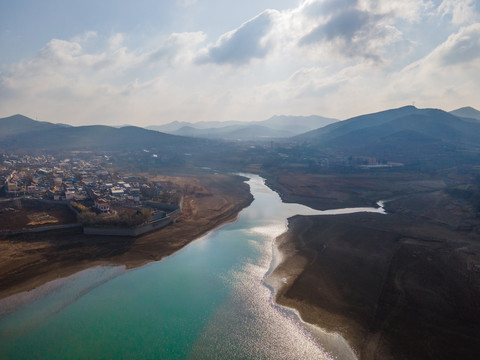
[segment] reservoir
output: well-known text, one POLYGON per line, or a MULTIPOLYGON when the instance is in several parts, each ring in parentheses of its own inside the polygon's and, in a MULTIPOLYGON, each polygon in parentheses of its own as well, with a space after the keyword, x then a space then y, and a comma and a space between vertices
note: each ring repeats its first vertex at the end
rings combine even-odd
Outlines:
POLYGON ((283 203, 277 193, 269 189, 257 175, 248 175, 250 188, 255 199, 251 205, 240 213, 236 222, 227 224, 196 240, 177 253, 161 261, 128 271, 121 267, 96 267, 81 272, 69 278, 52 282, 28 294, 21 294, 16 297, 33 298, 14 311, 0 318, 0 359, 334 359, 355 359, 346 342, 336 334, 330 335, 301 321, 294 311, 276 306, 272 300, 272 292, 264 282, 265 275, 271 270, 274 238, 286 231, 287 218, 297 214, 306 215, 337 214, 362 211, 383 212, 382 208, 361 208, 319 211, 301 205, 283 203))

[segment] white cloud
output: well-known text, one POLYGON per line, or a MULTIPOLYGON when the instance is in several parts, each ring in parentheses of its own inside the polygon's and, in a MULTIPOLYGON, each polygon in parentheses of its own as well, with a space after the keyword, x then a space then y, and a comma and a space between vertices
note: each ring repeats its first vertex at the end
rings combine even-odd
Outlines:
MULTIPOLYGON (((81 122, 82 114, 86 114, 92 109, 100 106, 102 102, 107 103, 122 92, 125 85, 121 78, 125 72, 141 65, 145 59, 145 54, 135 54, 122 45, 123 40, 122 36, 114 36, 106 40, 104 49, 95 53, 88 53, 82 45, 87 45, 88 40, 95 41, 97 37, 88 35, 71 41, 56 39, 51 40, 32 60, 14 64, 1 73, 0 84, 2 94, 6 96, 8 100, 0 100, 0 105, 11 109, 13 113, 21 112, 29 110, 36 113, 41 109, 50 115, 52 119, 58 117, 58 113, 63 113, 64 118, 57 121, 71 120, 81 122)), ((87 115, 83 120, 99 123, 99 119, 88 119, 87 115)))
POLYGON ((169 65, 192 62, 196 56, 196 52, 199 45, 204 42, 206 38, 206 34, 200 31, 198 32, 173 33, 161 44, 159 48, 150 55, 150 60, 153 62, 163 62, 169 65))
POLYGON ((478 21, 479 17, 478 13, 476 11, 475 4, 474 0, 443 0, 436 11, 442 16, 450 16, 452 24, 470 24, 478 21))
POLYGON ((271 45, 265 38, 271 28, 272 22, 272 15, 273 11, 266 11, 243 24, 238 28, 221 36, 215 44, 208 47, 198 58, 198 63, 209 63, 224 64, 243 65, 248 63, 255 58, 264 58, 269 52, 271 45))
POLYGON ((75 124, 118 124, 126 123, 137 124, 160 123, 175 120, 194 120, 204 116, 214 118, 221 109, 217 99, 219 90, 225 82, 217 70, 209 73, 193 64, 193 60, 197 55, 197 48, 205 39, 205 34, 201 32, 192 33, 173 33, 160 43, 155 50, 141 51, 124 47, 124 36, 116 35, 106 39, 99 37, 90 37, 81 43, 78 37, 71 41, 56 39, 51 40, 33 59, 8 66, 0 74, 0 107, 4 114, 21 113, 45 120, 75 124))
POLYGON ((368 1, 348 0, 336 1, 329 0, 325 1, 309 1, 304 4, 302 12, 306 19, 315 23, 311 30, 301 37, 298 42, 300 46, 310 48, 325 55, 339 54, 348 59, 359 58, 380 63, 384 62, 383 54, 385 49, 395 43, 402 40, 402 32, 395 26, 395 19, 398 14, 392 7, 387 8, 383 7, 377 2, 368 1))
POLYGON ((359 0, 359 8, 372 13, 385 15, 393 18, 405 20, 412 23, 420 21, 429 11, 433 6, 432 2, 428 0, 359 0))
POLYGON ((480 22, 466 27, 461 28, 459 32, 450 36, 445 43, 440 46, 431 54, 431 58, 435 59, 440 63, 445 66, 462 64, 464 66, 471 63, 480 64, 480 22))
POLYGON ((72 40, 74 42, 81 43, 85 43, 92 39, 98 38, 98 33, 95 31, 87 31, 82 34, 74 37, 72 40))
POLYGON ((108 40, 110 50, 114 51, 122 47, 124 40, 124 35, 120 33, 117 33, 110 37, 108 40))
POLYGON ((480 68, 480 22, 460 29, 457 33, 450 35, 446 41, 440 45, 427 56, 423 59, 410 65, 405 69, 408 71, 420 68, 434 68, 437 70, 443 69, 447 70, 447 67, 459 66, 466 67, 472 65, 480 68))
POLYGON ((453 108, 459 104, 471 104, 475 107, 477 95, 480 90, 476 75, 480 72, 480 24, 474 24, 460 29, 457 33, 450 35, 447 40, 422 59, 411 64, 401 71, 392 76, 388 92, 390 98, 407 98, 420 100, 427 106, 435 106, 447 108, 453 108))
POLYGON ((233 96, 244 99, 252 113, 261 112, 266 108, 274 108, 276 113, 299 114, 307 115, 313 113, 343 118, 369 112, 411 104, 414 100, 419 107, 437 107, 447 109, 463 106, 467 104, 478 107, 478 96, 480 85, 476 79, 480 69, 480 24, 474 24, 460 29, 457 33, 451 35, 428 55, 401 70, 379 67, 367 62, 358 62, 342 67, 335 66, 331 63, 326 66, 302 66, 286 79, 259 86, 240 89, 233 96))

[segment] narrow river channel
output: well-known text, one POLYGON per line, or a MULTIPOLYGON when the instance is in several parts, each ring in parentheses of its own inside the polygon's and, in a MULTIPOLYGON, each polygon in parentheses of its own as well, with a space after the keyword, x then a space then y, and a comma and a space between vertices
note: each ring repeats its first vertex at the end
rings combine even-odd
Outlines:
POLYGON ((175 254, 161 261, 128 271, 121 267, 98 267, 86 270, 65 280, 59 280, 37 290, 34 301, 29 301, 14 312, 0 318, 0 359, 334 359, 355 359, 342 337, 331 335, 324 338, 328 345, 322 346, 322 337, 315 333, 316 329, 300 321, 293 311, 281 308, 272 303, 272 293, 263 281, 272 261, 272 247, 275 237, 286 231, 287 218, 297 214, 308 215, 351 213, 360 211, 383 212, 381 208, 360 208, 325 211, 317 211, 301 205, 283 203, 277 193, 269 189, 257 175, 248 175, 250 188, 255 200, 250 206, 241 212, 236 222, 227 224, 202 237, 175 254))

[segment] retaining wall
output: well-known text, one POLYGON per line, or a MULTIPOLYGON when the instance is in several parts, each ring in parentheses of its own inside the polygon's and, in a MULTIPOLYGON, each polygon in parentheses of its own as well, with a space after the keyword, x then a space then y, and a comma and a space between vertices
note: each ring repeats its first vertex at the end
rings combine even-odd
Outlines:
POLYGON ((131 228, 107 227, 83 227, 84 234, 91 235, 117 236, 129 236, 134 237, 142 235, 146 233, 158 230, 174 222, 168 217, 156 221, 142 226, 131 228))
POLYGON ((47 231, 65 229, 82 227, 82 225, 80 224, 67 224, 65 225, 59 225, 40 227, 39 228, 25 229, 13 231, 10 230, 0 231, 0 235, 15 235, 25 233, 35 233, 47 231))
MULTIPOLYGON (((91 235, 118 236, 127 236, 134 237, 142 235, 146 233, 156 231, 174 222, 174 220, 170 217, 178 214, 181 210, 179 206, 175 205, 159 203, 151 203, 150 206, 167 211, 168 212, 167 217, 145 224, 145 225, 132 228, 110 227, 91 227, 84 226, 83 229, 84 234, 91 235)), ((47 231, 74 228, 81 228, 83 224, 67 224, 65 225, 58 225, 12 231, 8 230, 0 231, 0 235, 15 235, 25 233, 35 233, 47 231)), ((62 204, 67 205, 68 208, 78 215, 78 211, 72 206, 69 201, 59 201, 43 199, 28 199, 45 203, 56 204, 62 204)))

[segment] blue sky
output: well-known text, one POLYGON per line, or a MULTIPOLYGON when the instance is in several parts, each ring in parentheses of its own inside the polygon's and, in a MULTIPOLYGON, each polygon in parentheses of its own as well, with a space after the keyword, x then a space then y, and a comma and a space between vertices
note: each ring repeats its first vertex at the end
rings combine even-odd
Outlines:
POLYGON ((435 107, 449 110, 468 105, 480 109, 480 4, 477 0, 249 0, 242 1, 216 0, 125 1, 119 0, 70 2, 47 0, 42 1, 0 0, 0 117, 20 113, 40 120, 73 124, 120 124, 149 125, 173 121, 230 120, 263 120, 276 114, 305 115, 315 114, 343 119, 356 115, 414 103, 419 107, 435 107))

